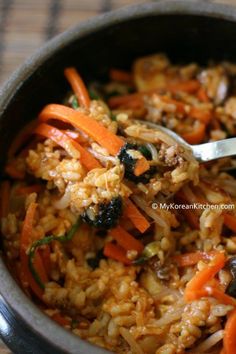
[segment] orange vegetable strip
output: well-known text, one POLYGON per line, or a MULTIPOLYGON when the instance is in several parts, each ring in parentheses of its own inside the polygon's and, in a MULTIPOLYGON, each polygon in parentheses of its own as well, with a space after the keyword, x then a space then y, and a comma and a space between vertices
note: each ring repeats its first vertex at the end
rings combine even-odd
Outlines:
POLYGON ((26 142, 31 136, 33 130, 37 124, 37 122, 38 121, 34 120, 30 122, 17 134, 17 135, 10 147, 8 151, 8 158, 12 158, 18 151, 26 142))
POLYGON ((212 118, 212 111, 208 110, 203 110, 196 107, 192 107, 190 110, 189 115, 190 117, 198 120, 206 124, 208 124, 212 118))
MULTIPOLYGON (((35 203, 31 203, 28 208, 26 214, 23 224, 22 230, 20 238, 20 249, 21 279, 24 287, 30 287, 33 292, 42 300, 43 291, 36 282, 33 277, 30 271, 28 261, 28 257, 27 252, 31 242, 31 240, 33 225, 37 204, 35 203)), ((41 259, 40 254, 36 251, 34 259, 34 266, 43 282, 48 282, 48 278, 41 259)))
POLYGON ((209 97, 208 97, 206 92, 204 88, 202 87, 198 90, 197 95, 198 99, 203 102, 206 103, 210 102, 209 101, 209 97))
POLYGON ((204 289, 206 291, 207 295, 213 297, 219 301, 219 302, 223 304, 228 305, 236 306, 236 299, 226 294, 221 290, 218 289, 214 287, 209 286, 205 286, 204 289))
POLYGON ((69 146, 72 145, 80 154, 80 158, 83 165, 89 170, 101 167, 100 163, 94 158, 92 154, 86 150, 77 142, 73 140, 65 134, 63 133, 58 129, 54 127, 44 123, 42 123, 36 128, 34 132, 45 137, 49 138, 55 142, 60 146, 70 153, 70 151, 69 146))
POLYGON ((208 254, 204 252, 196 251, 197 252, 192 252, 179 255, 175 255, 172 259, 176 262, 179 267, 191 266, 197 264, 200 260, 204 260, 209 259, 209 255, 208 254))
POLYGON ((223 341, 223 346, 226 353, 227 354, 235 354, 236 352, 236 334, 235 336, 236 330, 236 309, 230 313, 227 321, 225 327, 225 331, 223 341))
POLYGON ((16 188, 15 193, 18 195, 26 195, 32 193, 38 193, 42 191, 43 187, 42 185, 36 184, 35 185, 25 186, 18 186, 20 187, 16 188))
MULTIPOLYGON (((143 104, 143 97, 145 94, 145 92, 138 92, 134 93, 125 95, 111 97, 108 101, 109 106, 112 108, 116 108, 122 105, 125 105, 133 101, 137 101, 142 104, 143 104)), ((157 91, 156 90, 152 90, 153 93, 157 91)), ((146 93, 147 95, 147 92, 146 93)))
POLYGON ((205 136, 205 129, 206 127, 204 123, 199 123, 199 126, 191 131, 193 132, 185 133, 181 134, 183 139, 187 141, 190 144, 198 144, 202 142, 205 136))
POLYGON ((69 67, 64 70, 64 73, 72 88, 77 98, 80 105, 86 108, 89 108, 90 104, 90 98, 88 92, 84 83, 81 77, 77 71, 74 67, 69 67))
POLYGON ((131 250, 135 250, 139 253, 141 253, 142 252, 144 247, 142 243, 138 240, 136 239, 124 229, 122 227, 118 226, 115 228, 110 230, 109 234, 110 234, 112 238, 116 240, 118 244, 126 250, 126 251, 131 250))
POLYGON ((11 178, 16 179, 24 179, 25 175, 25 173, 21 171, 17 170, 17 169, 13 163, 6 165, 5 170, 5 171, 11 178))
POLYGON ((71 321, 70 321, 65 317, 59 313, 57 313, 51 316, 52 321, 53 320, 59 324, 59 325, 64 327, 65 326, 69 326, 71 325, 71 321))
POLYGON ((1 193, 0 198, 1 196, 0 203, 1 201, 0 210, 0 217, 6 217, 9 211, 9 207, 10 193, 10 185, 9 181, 3 181, 1 184, 1 193))
POLYGON ((132 100, 121 105, 119 108, 126 109, 131 109, 135 110, 136 109, 140 109, 142 108, 144 103, 142 98, 136 98, 132 99, 132 100))
POLYGON ((187 80, 189 81, 185 81, 177 83, 171 83, 167 85, 167 90, 174 93, 180 91, 182 91, 188 93, 194 93, 200 88, 200 84, 199 81, 195 80, 187 80))
POLYGON ((104 251, 104 255, 109 258, 113 259, 128 265, 131 264, 131 261, 127 258, 125 249, 118 245, 114 244, 110 242, 110 243, 105 244, 104 251))
POLYGON ((228 228, 234 232, 236 232, 236 216, 229 214, 225 213, 223 214, 224 218, 224 223, 228 228))
POLYGON ((204 269, 200 271, 187 283, 185 291, 184 297, 186 301, 191 301, 195 300, 197 291, 202 289, 211 279, 213 279, 216 274, 224 267, 226 260, 224 253, 220 252, 218 252, 210 263, 204 269))
POLYGON ((142 233, 143 233, 150 227, 150 223, 148 221, 139 210, 135 205, 130 199, 127 199, 125 204, 125 208, 124 213, 131 221, 134 226, 142 233))
POLYGON ((148 162, 145 158, 140 158, 142 159, 138 159, 135 165, 134 172, 135 176, 139 176, 144 173, 148 170, 149 170, 150 166, 148 162))
POLYGON ((112 68, 111 70, 110 68, 109 76, 111 80, 127 83, 132 83, 133 79, 132 74, 129 72, 119 69, 112 68))
POLYGON ((91 138, 103 147, 107 149, 110 154, 116 155, 124 144, 123 140, 108 130, 98 122, 94 119, 79 111, 76 111, 68 107, 62 105, 56 104, 50 104, 45 107, 41 112, 38 118, 43 122, 53 119, 61 120, 72 125, 77 128, 80 129, 90 136, 91 138))

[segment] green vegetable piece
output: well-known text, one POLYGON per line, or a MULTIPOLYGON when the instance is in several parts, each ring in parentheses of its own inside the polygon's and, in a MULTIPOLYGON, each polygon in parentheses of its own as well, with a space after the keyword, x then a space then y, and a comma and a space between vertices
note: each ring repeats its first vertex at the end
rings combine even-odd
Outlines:
POLYGON ((51 243, 53 241, 66 242, 71 240, 78 229, 81 223, 80 217, 75 224, 74 224, 66 235, 62 236, 52 236, 54 235, 47 236, 42 239, 35 241, 32 245, 29 251, 29 268, 35 280, 39 286, 43 289, 45 289, 45 285, 43 283, 34 267, 33 261, 37 248, 43 245, 51 243))
POLYGON ((143 251, 143 255, 147 257, 147 258, 151 258, 156 255, 157 255, 160 250, 160 247, 158 242, 156 241, 154 241, 146 245, 143 251))
POLYGON ((73 109, 78 109, 79 107, 79 105, 78 100, 76 96, 73 96, 72 103, 71 102, 72 106, 73 109))

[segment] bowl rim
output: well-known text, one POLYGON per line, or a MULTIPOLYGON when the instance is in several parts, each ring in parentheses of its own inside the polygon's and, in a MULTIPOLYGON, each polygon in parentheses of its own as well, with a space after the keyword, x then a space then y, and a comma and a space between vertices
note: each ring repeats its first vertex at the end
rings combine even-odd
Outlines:
MULTIPOLYGON (((228 5, 196 0, 161 0, 156 2, 132 5, 97 16, 70 28, 66 31, 58 35, 43 45, 13 73, 0 90, 0 119, 6 109, 23 84, 23 82, 31 77, 41 65, 54 55, 60 50, 64 44, 68 45, 73 42, 102 29, 131 20, 149 16, 168 15, 192 15, 223 19, 227 21, 231 21, 236 22, 236 6, 228 5)), ((33 332, 47 342, 52 343, 62 352, 81 354, 84 353, 109 353, 107 351, 82 340, 64 329, 49 319, 24 293, 17 284, 4 264, 2 257, 0 257, 0 292, 3 298, 17 316, 23 320, 26 325, 30 327, 33 332)))

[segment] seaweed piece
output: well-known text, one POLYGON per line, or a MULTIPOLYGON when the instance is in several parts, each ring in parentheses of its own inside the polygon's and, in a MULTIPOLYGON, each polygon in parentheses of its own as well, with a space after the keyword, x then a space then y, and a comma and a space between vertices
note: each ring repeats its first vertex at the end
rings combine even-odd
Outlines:
POLYGON ((122 213, 122 198, 119 196, 111 199, 109 202, 105 203, 105 202, 98 205, 97 207, 91 206, 86 210, 82 216, 83 221, 94 227, 95 227, 99 229, 110 229, 116 226, 122 213))
POLYGON ((152 177, 156 172, 157 170, 155 166, 151 166, 148 171, 147 171, 139 176, 135 176, 134 174, 134 170, 137 160, 127 153, 128 150, 134 150, 138 151, 145 157, 150 160, 151 159, 151 155, 147 148, 143 145, 139 145, 139 146, 136 144, 126 143, 121 149, 118 155, 120 162, 124 165, 125 169, 125 178, 135 183, 142 183, 147 184, 152 177))

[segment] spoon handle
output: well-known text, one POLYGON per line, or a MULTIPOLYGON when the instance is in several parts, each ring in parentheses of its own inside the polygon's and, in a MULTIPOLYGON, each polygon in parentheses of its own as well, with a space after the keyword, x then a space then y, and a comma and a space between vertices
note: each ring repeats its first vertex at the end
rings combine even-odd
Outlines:
POLYGON ((205 162, 225 157, 236 155, 236 138, 228 138, 230 139, 226 139, 218 141, 197 145, 192 145, 191 147, 194 155, 196 159, 200 162, 205 162))

